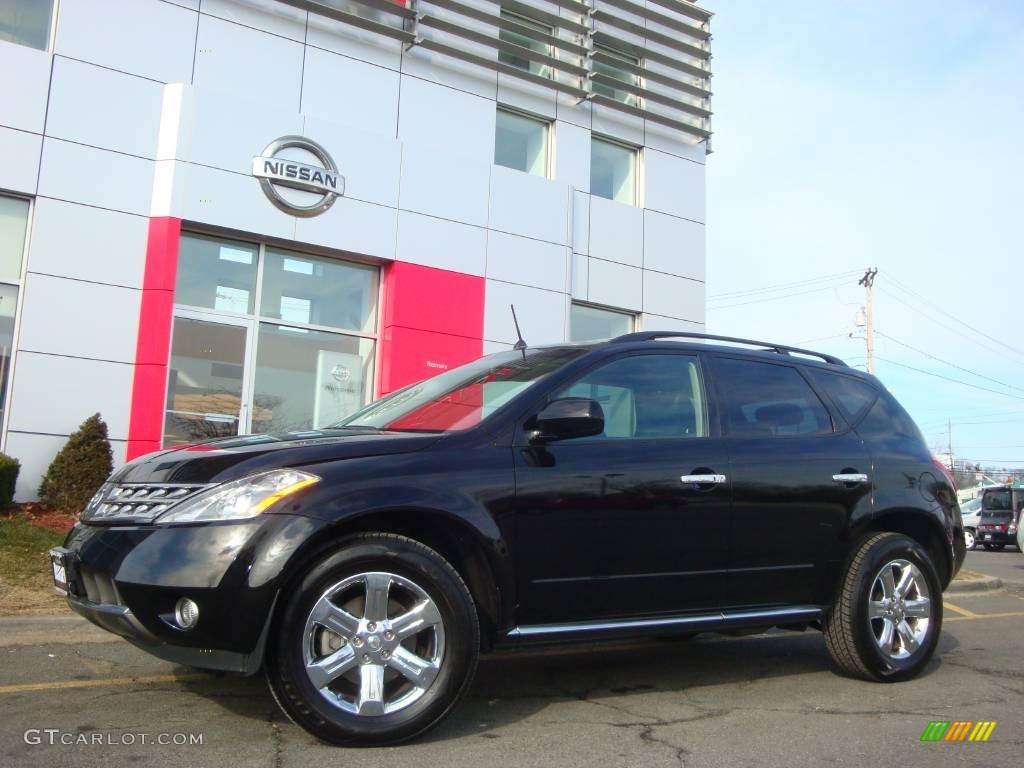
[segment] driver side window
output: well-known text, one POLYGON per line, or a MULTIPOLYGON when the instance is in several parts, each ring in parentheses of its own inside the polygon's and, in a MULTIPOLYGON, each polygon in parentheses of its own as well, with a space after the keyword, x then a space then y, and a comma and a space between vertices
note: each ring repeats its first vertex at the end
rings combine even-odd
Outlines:
POLYGON ((576 397, 589 398, 598 402, 604 411, 605 431, 595 439, 630 439, 707 437, 707 421, 700 367, 696 356, 667 354, 663 355, 636 355, 612 361, 588 373, 576 382, 557 393, 554 398, 576 397))

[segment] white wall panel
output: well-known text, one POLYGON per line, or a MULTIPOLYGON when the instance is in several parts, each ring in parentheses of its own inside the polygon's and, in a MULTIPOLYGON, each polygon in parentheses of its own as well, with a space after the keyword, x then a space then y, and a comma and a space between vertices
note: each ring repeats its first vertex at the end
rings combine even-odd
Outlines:
MULTIPOLYGON (((401 67, 403 74, 434 83, 441 84, 494 101, 497 97, 497 74, 487 69, 465 64, 448 56, 418 47, 413 47, 405 52, 401 61, 401 67)), ((481 50, 472 49, 475 55, 496 56, 496 49, 481 50)), ((461 43, 462 47, 473 48, 472 44, 461 43)))
POLYGON ((393 138, 376 133, 370 133, 316 118, 307 117, 302 134, 323 144, 338 165, 341 175, 345 177, 345 196, 360 200, 397 208, 399 196, 402 150, 401 144, 393 138))
POLYGON ((568 295, 561 293, 487 279, 486 283, 484 333, 485 340, 512 343, 516 341, 516 333, 509 305, 515 305, 520 328, 527 343, 532 346, 548 343, 563 342, 566 337, 565 324, 568 295))
POLYGON ((174 174, 174 200, 171 215, 185 219, 239 230, 257 235, 291 239, 295 233, 295 217, 278 210, 264 195, 257 181, 252 177, 197 165, 178 162, 174 174))
POLYGON ((705 324, 676 318, 671 318, 649 313, 645 313, 640 316, 640 321, 638 330, 672 332, 691 332, 700 333, 704 332, 705 324))
POLYGON ((592 122, 592 105, 588 102, 579 102, 576 97, 566 93, 557 93, 556 98, 556 119, 566 121, 590 130, 592 122))
POLYGON ((38 133, 43 133, 52 58, 50 54, 21 45, 0 41, 0 72, 17 74, 0 77, 0 126, 38 133))
POLYGON ((400 66, 402 47, 401 41, 389 38, 314 14, 310 14, 306 41, 307 45, 338 53, 352 58, 397 70, 400 66))
POLYGON ((306 47, 303 79, 302 108, 303 113, 385 137, 395 137, 397 132, 398 98, 400 75, 395 71, 312 47, 306 47))
POLYGON ((339 197, 332 207, 321 215, 311 218, 300 218, 296 220, 296 241, 303 242, 390 260, 394 258, 397 227, 397 213, 395 209, 339 197))
POLYGON ((273 0, 202 0, 201 12, 213 16, 301 42, 305 39, 307 12, 273 0))
POLYGON ((98 412, 107 423, 111 439, 127 439, 129 417, 134 365, 34 353, 22 351, 18 356, 11 400, 10 430, 68 435, 74 432, 86 418, 98 412))
POLYGON ((651 121, 645 121, 645 145, 649 148, 668 153, 700 163, 705 163, 707 155, 705 142, 694 143, 687 137, 670 128, 651 121))
POLYGON ((494 229, 556 243, 565 243, 567 231, 568 186, 543 177, 500 166, 494 166, 491 173, 489 226, 494 229))
MULTIPOLYGON (((298 111, 300 101, 303 58, 303 44, 206 15, 200 16, 195 66, 194 85, 203 88, 209 88, 262 104, 270 104, 281 110, 298 111)), ((233 116, 235 121, 258 120, 260 115, 254 113, 233 116)))
POLYGON ((591 105, 592 113, 592 121, 591 128, 594 133, 615 139, 636 146, 642 146, 644 142, 644 122, 641 118, 626 114, 615 109, 599 105, 591 105))
POLYGON ((643 292, 642 270, 640 268, 593 258, 588 259, 589 274, 588 285, 588 301, 613 307, 637 311, 641 309, 643 292))
POLYGON ((557 181, 569 185, 582 192, 590 192, 590 164, 591 150, 590 131, 574 124, 558 120, 554 125, 554 139, 552 143, 554 155, 554 177, 557 181))
POLYGON ((546 87, 539 86, 515 77, 499 73, 497 81, 497 102, 502 105, 509 106, 537 116, 554 120, 556 113, 556 91, 546 87))
POLYGON ((703 323, 705 316, 705 284, 701 282, 644 270, 643 307, 644 312, 703 323))
POLYGON ((131 363, 135 360, 140 299, 140 291, 126 288, 30 273, 26 281, 19 349, 37 352, 119 362, 131 363))
POLYGON ((47 135, 92 146, 151 158, 155 158, 163 97, 163 85, 151 80, 64 58, 55 58, 46 129, 47 135))
POLYGON ((400 194, 400 208, 480 226, 487 225, 489 179, 491 167, 487 161, 471 161, 438 149, 438 145, 427 145, 406 141, 403 147, 400 194))
POLYGON ((92 205, 142 215, 148 215, 153 185, 153 161, 46 137, 43 143, 42 159, 39 180, 39 195, 92 205))
MULTIPOLYGON (((67 435, 60 436, 9 431, 5 446, 5 452, 19 459, 21 466, 16 488, 15 500, 20 502, 37 500, 39 483, 42 476, 46 471, 56 454, 67 441, 67 435)), ((125 464, 126 442, 112 439, 111 444, 115 469, 125 464)))
POLYGON ((148 218, 41 197, 37 199, 34 214, 32 237, 28 260, 29 271, 141 289, 148 233, 148 218))
POLYGON ((505 352, 511 350, 514 344, 484 340, 483 345, 483 354, 488 355, 500 352, 505 352))
POLYGON ((589 252, 591 256, 641 267, 643 251, 643 210, 593 195, 590 198, 590 241, 589 252))
POLYGON ((247 175, 251 173, 252 158, 261 154, 271 141, 285 135, 302 134, 303 120, 297 109, 297 103, 271 108, 232 94, 226 94, 211 90, 186 87, 183 92, 181 107, 181 124, 178 137, 176 158, 247 175))
POLYGON ((406 211, 400 211, 398 215, 398 230, 396 259, 426 266, 483 276, 487 258, 487 232, 484 228, 449 221, 406 211))
POLYGON ((572 257, 571 290, 571 294, 574 299, 586 301, 589 295, 589 263, 590 259, 584 254, 574 253, 572 257))
POLYGON ((565 247, 537 240, 491 231, 487 238, 487 277, 499 280, 555 290, 564 290, 566 284, 569 254, 565 247))
POLYGON ((118 70, 166 82, 191 82, 198 13, 158 0, 133 0, 129 2, 114 2, 110 0, 60 0, 54 52, 118 70))
POLYGON ((699 163, 647 148, 643 154, 645 193, 643 199, 646 208, 701 222, 705 221, 705 166, 699 163))
POLYGON ((705 225, 648 210, 644 214, 644 268, 700 280, 705 280, 705 225))
POLYGON ((23 131, 0 127, 0 189, 29 194, 35 194, 39 168, 42 139, 40 135, 23 131))
POLYGON ((495 106, 492 95, 491 100, 413 77, 402 76, 401 85, 398 137, 404 142, 413 142, 447 150, 451 153, 464 156, 475 162, 494 163, 495 106))
POLYGON ((589 253, 590 237, 590 194, 575 192, 573 196, 574 209, 572 215, 572 247, 575 253, 589 253))

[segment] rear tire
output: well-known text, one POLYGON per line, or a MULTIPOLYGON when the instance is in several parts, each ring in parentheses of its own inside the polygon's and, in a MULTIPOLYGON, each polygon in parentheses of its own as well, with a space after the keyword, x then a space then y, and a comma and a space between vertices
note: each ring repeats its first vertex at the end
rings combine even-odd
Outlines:
POLYGON ((441 721, 467 692, 476 669, 480 645, 479 622, 472 598, 459 573, 437 552, 414 540, 393 534, 373 533, 353 536, 340 542, 337 550, 313 565, 292 588, 271 633, 271 645, 267 653, 267 679, 275 699, 290 719, 320 739, 338 745, 390 745, 416 737, 441 721))
POLYGON ((1006 544, 992 544, 986 543, 982 546, 988 551, 992 551, 996 552, 1004 550, 1006 544))
POLYGON ((824 633, 828 652, 841 673, 857 678, 885 682, 903 681, 917 676, 929 661, 936 647, 942 624, 942 589, 935 569, 925 549, 905 535, 887 532, 871 535, 862 541, 848 562, 837 597, 825 622, 824 633))
POLYGON ((965 551, 973 551, 976 546, 976 539, 974 530, 969 528, 964 528, 965 551))

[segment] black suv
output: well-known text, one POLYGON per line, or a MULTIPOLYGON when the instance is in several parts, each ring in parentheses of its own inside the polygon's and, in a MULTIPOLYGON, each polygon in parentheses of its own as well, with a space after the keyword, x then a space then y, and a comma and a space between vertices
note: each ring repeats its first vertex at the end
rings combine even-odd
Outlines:
POLYGON ((1021 512, 1024 507, 1024 488, 1014 488, 1010 486, 985 488, 982 498, 982 507, 978 522, 976 538, 988 551, 1001 551, 1008 545, 1015 546, 1017 542, 1017 528, 1020 523, 1021 512))
POLYGON ((87 507, 63 547, 51 552, 55 578, 74 610, 161 658, 199 667, 254 673, 263 667, 278 703, 293 720, 324 740, 342 744, 389 744, 418 735, 448 715, 470 685, 480 652, 511 644, 784 628, 819 628, 839 671, 869 680, 900 681, 918 674, 935 651, 942 620, 942 593, 965 557, 962 524, 952 480, 932 457, 912 419, 876 379, 825 355, 777 345, 696 334, 644 332, 594 344, 553 346, 496 354, 399 390, 325 430, 227 439, 150 454, 119 468, 87 507))

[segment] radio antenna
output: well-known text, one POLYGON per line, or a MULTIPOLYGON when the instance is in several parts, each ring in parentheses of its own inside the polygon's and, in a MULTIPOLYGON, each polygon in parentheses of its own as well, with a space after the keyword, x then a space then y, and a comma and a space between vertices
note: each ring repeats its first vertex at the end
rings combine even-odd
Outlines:
POLYGON ((525 353, 527 348, 527 344, 523 338, 519 327, 514 306, 515 305, 510 305, 511 310, 518 339, 514 345, 512 350, 522 352, 524 361, 526 357, 525 353))

